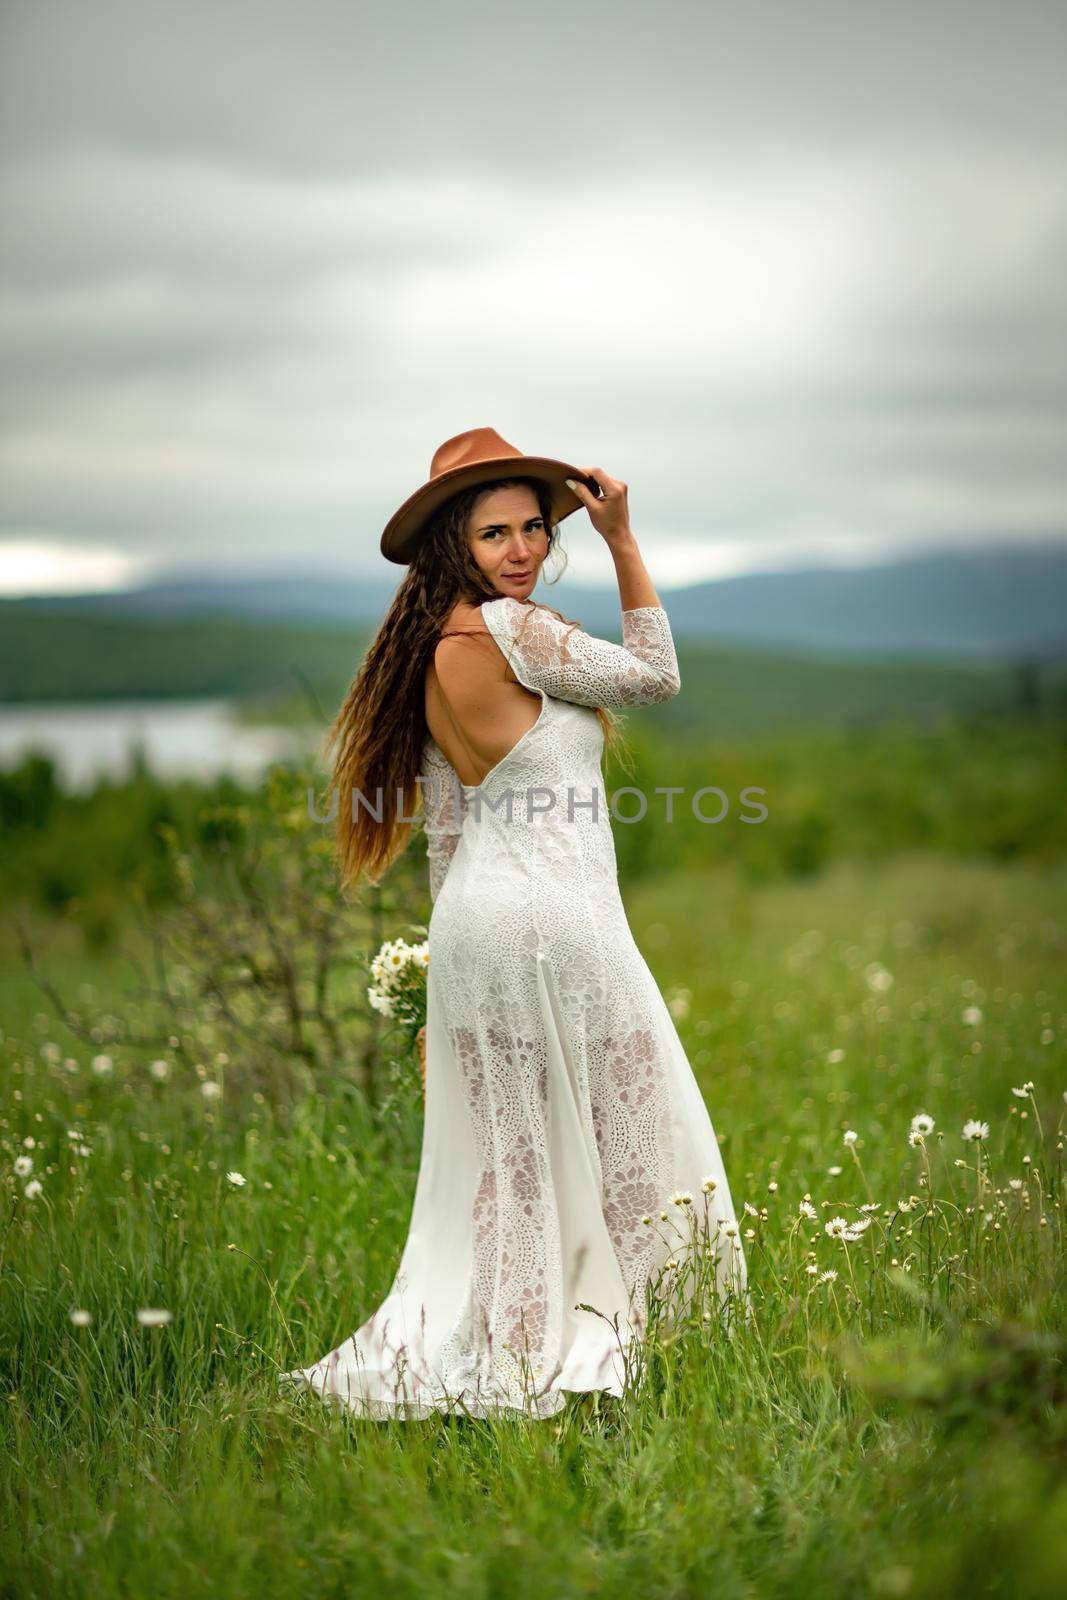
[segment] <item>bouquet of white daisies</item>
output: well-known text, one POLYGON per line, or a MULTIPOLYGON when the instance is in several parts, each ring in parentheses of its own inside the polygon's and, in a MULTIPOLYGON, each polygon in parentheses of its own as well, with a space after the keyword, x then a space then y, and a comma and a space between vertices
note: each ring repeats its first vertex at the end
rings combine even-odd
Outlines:
POLYGON ((419 1044, 420 1062, 424 1062, 420 1037, 426 1021, 426 985, 429 956, 428 940, 413 945, 400 938, 383 944, 370 963, 370 971, 374 982, 367 988, 367 997, 371 1006, 385 1017, 395 1021, 407 1040, 409 1050, 419 1044))

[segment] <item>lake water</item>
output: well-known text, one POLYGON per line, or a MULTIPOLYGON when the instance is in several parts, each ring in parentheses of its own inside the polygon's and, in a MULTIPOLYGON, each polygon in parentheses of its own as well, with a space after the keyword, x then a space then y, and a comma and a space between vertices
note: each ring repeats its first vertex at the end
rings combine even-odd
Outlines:
POLYGON ((78 702, 37 705, 0 704, 0 769, 16 766, 31 749, 53 757, 61 783, 69 789, 85 790, 101 775, 120 780, 129 774, 133 752, 140 748, 150 769, 162 778, 188 777, 210 779, 226 773, 246 783, 255 782, 273 760, 295 757, 321 746, 323 731, 312 726, 302 731, 272 726, 247 727, 236 721, 231 700, 223 698, 168 701, 78 702))

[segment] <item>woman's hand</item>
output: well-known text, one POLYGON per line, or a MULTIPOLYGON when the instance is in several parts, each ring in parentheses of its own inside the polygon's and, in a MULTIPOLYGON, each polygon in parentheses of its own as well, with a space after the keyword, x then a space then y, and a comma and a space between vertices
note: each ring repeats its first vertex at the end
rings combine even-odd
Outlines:
POLYGON ((627 544, 633 540, 628 507, 628 485, 624 482, 613 478, 598 467, 581 469, 599 484, 603 497, 598 498, 581 482, 569 479, 565 481, 586 508, 594 527, 610 548, 627 544))

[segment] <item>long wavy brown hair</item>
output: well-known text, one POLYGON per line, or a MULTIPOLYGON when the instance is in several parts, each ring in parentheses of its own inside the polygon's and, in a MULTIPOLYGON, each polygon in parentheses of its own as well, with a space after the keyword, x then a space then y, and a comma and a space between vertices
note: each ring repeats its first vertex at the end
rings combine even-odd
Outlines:
MULTIPOLYGON (((407 845, 423 787, 417 784, 427 733, 424 690, 426 672, 453 608, 461 601, 474 605, 501 597, 478 568, 468 542, 469 521, 480 497, 496 489, 522 485, 534 492, 548 536, 548 555, 558 548, 559 525, 553 525, 551 492, 541 479, 519 476, 476 485, 452 496, 428 521, 416 553, 330 729, 323 747, 324 762, 332 767, 330 794, 336 794, 337 824, 335 855, 343 887, 354 887, 362 879, 375 885, 407 845), (370 807, 383 813, 380 822, 370 807)), ((620 721, 609 709, 596 707, 608 752, 623 747, 620 721)), ((557 618, 575 627, 581 625, 555 611, 557 618)))

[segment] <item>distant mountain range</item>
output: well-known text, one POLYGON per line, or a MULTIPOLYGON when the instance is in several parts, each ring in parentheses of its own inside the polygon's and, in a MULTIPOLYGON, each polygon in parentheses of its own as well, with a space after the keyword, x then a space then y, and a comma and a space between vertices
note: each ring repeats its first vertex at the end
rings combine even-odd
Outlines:
MULTIPOLYGON (((971 552, 941 551, 880 566, 848 569, 816 567, 725 578, 659 592, 677 637, 705 642, 805 649, 822 654, 1055 659, 1067 656, 1067 542, 1062 546, 1004 546, 971 552)), ((10 612, 167 620, 230 617, 250 623, 350 624, 362 633, 383 619, 402 574, 357 579, 296 566, 260 577, 225 578, 182 570, 134 591, 0 600, 0 620, 10 612)), ((592 630, 619 637, 619 601, 614 589, 582 587, 564 580, 538 589, 537 597, 592 630)))

